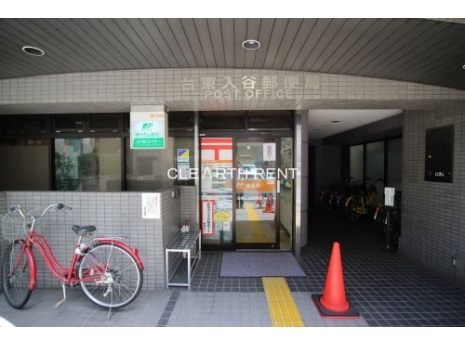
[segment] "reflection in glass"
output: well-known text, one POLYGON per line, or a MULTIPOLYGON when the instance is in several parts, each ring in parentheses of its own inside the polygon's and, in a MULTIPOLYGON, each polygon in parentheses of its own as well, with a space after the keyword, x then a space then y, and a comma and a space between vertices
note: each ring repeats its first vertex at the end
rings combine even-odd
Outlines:
POLYGON ((63 191, 121 191, 121 138, 57 138, 55 141, 55 182, 56 190, 63 191))
POLYGON ((356 145, 350 147, 350 176, 352 177, 352 181, 359 181, 363 180, 363 170, 364 164, 363 159, 364 153, 364 149, 363 145, 356 145))
POLYGON ((160 189, 173 186, 174 182, 168 175, 169 169, 173 167, 174 163, 173 155, 174 149, 174 139, 170 136, 166 142, 166 149, 162 150, 158 149, 130 149, 130 144, 128 140, 126 143, 126 190, 131 191, 159 191, 160 189))
POLYGON ((398 138, 387 141, 387 179, 386 186, 393 187, 397 190, 402 190, 402 138, 398 138))

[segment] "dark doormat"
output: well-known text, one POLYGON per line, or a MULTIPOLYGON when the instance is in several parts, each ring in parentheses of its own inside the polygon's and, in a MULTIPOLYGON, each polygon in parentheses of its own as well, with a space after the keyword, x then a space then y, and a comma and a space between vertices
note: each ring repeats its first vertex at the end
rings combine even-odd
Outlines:
POLYGON ((292 253, 288 252, 223 252, 219 276, 222 277, 304 277, 306 276, 292 253))

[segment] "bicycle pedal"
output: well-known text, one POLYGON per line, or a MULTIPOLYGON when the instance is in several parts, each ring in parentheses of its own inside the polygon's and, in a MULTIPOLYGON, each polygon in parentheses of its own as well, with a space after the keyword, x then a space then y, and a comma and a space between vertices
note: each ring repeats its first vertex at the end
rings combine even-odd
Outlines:
POLYGON ((61 299, 60 301, 55 304, 55 308, 59 308, 62 304, 66 302, 66 299, 61 299))

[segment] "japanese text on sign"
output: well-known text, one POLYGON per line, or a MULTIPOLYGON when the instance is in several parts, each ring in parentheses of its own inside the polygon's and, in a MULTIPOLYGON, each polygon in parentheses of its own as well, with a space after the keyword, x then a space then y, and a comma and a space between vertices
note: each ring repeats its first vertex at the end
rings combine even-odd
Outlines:
POLYGON ((253 76, 242 76, 240 81, 233 81, 233 76, 222 76, 224 77, 209 76, 201 77, 198 81, 190 77, 181 80, 181 85, 182 91, 188 91, 201 90, 204 94, 205 99, 235 99, 239 98, 256 99, 293 99, 297 89, 320 89, 320 80, 318 75, 307 75, 302 80, 301 76, 286 76, 281 79, 276 76, 267 75, 260 78, 253 76))
POLYGON ((161 209, 161 197, 160 193, 143 193, 142 196, 142 218, 147 219, 160 219, 161 209))
POLYGON ((202 201, 202 235, 206 235, 206 236, 215 234, 214 233, 213 228, 213 201, 207 200, 208 201, 204 201, 206 200, 202 201))
POLYGON ((167 126, 166 113, 162 112, 131 112, 130 127, 131 127, 130 136, 130 145, 131 149, 164 149, 167 136, 167 126))

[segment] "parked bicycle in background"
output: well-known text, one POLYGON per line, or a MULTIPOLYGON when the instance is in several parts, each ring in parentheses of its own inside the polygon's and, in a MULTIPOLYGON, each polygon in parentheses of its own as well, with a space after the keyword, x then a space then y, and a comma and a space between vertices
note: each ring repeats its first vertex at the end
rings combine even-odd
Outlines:
POLYGON ((123 308, 133 302, 139 294, 142 287, 144 266, 138 255, 137 249, 132 249, 123 242, 124 236, 100 237, 93 236, 97 227, 90 225, 81 227, 77 225, 72 227, 78 239, 70 261, 69 267, 64 267, 59 264, 45 238, 36 232, 36 228, 46 213, 53 208, 59 212, 73 209, 63 204, 51 204, 43 211, 36 209, 24 213, 19 205, 12 206, 7 214, 2 217, 1 222, 3 237, 10 242, 5 254, 2 266, 2 282, 5 298, 12 307, 20 309, 28 302, 32 292, 36 287, 37 277, 36 253, 33 248, 41 254, 48 268, 56 279, 61 282, 63 290, 63 298, 56 304, 56 308, 66 301, 66 286, 80 285, 88 299, 99 306, 111 309, 123 308))
POLYGON ((344 202, 347 195, 353 188, 352 177, 348 177, 347 179, 328 188, 323 189, 320 195, 320 202, 322 210, 326 211, 330 211, 336 214, 339 214, 339 211, 344 202))
MULTIPOLYGON (((382 205, 378 197, 376 183, 384 181, 379 178, 373 182, 368 184, 364 184, 362 188, 357 191, 357 193, 347 198, 344 205, 345 206, 345 210, 344 214, 348 220, 353 222, 357 221, 360 216, 368 214, 373 215, 375 212, 376 208, 382 205)), ((371 179, 367 177, 366 181, 371 181, 371 179)))

